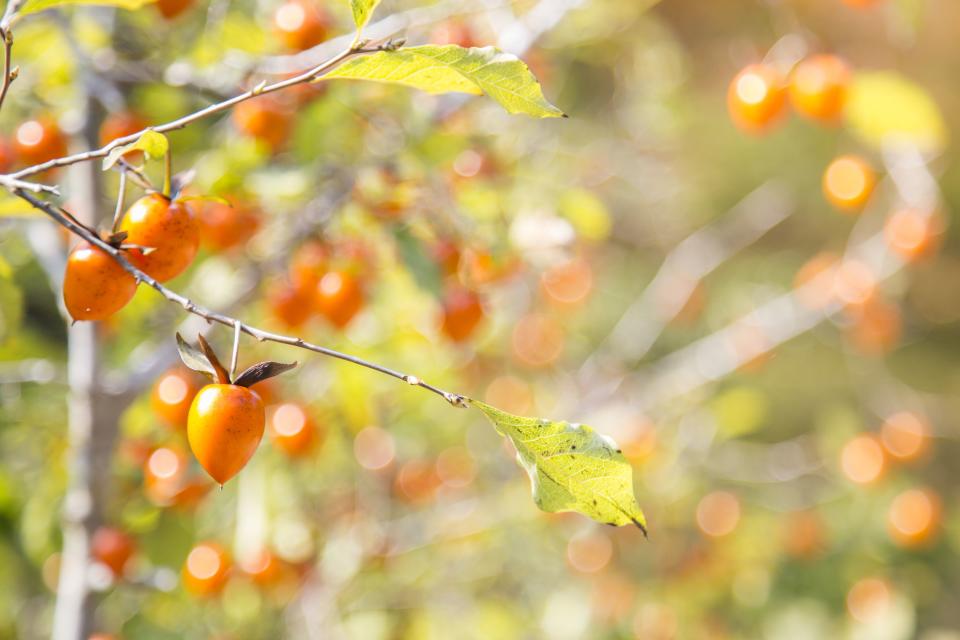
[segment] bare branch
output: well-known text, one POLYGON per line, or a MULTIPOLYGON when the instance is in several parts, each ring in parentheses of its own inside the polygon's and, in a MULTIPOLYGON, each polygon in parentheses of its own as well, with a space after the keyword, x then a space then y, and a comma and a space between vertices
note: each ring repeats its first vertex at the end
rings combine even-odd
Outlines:
POLYGON ((340 63, 352 57, 381 50, 381 46, 367 49, 347 49, 315 67, 292 78, 252 89, 228 99, 164 124, 153 126, 133 134, 115 139, 101 148, 58 158, 20 170, 12 174, 0 176, 0 182, 9 188, 9 182, 56 168, 106 157, 112 149, 138 140, 146 131, 151 130, 162 133, 180 129, 206 117, 226 111, 243 102, 257 96, 275 92, 297 85, 311 82, 340 63))
POLYGON ((301 338, 272 333, 244 323, 238 319, 204 308, 186 297, 169 289, 152 277, 132 265, 121 251, 103 240, 90 230, 75 222, 62 210, 21 189, 15 189, 14 194, 44 212, 59 224, 112 256, 121 267, 141 282, 158 291, 164 298, 181 306, 188 312, 213 322, 232 328, 239 326, 240 331, 261 341, 270 341, 311 351, 356 364, 403 381, 411 385, 421 387, 442 397, 455 407, 466 407, 470 400, 462 395, 448 392, 427 383, 416 376, 406 374, 360 358, 305 341, 301 338))

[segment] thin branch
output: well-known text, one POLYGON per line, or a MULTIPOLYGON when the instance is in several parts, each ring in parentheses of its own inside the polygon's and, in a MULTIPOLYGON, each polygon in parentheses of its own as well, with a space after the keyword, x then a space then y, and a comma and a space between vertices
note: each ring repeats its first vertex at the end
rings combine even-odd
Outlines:
POLYGON ((231 380, 235 379, 239 353, 239 349, 242 326, 241 321, 237 320, 234 323, 234 336, 231 361, 230 374, 230 378, 231 380))
POLYGON ((300 84, 311 82, 340 63, 352 57, 383 50, 393 45, 389 42, 384 45, 370 48, 349 48, 315 67, 292 78, 263 86, 259 86, 233 97, 164 124, 153 126, 130 135, 117 138, 101 148, 58 158, 26 168, 0 178, 8 181, 22 178, 56 168, 105 157, 115 148, 138 140, 146 131, 151 130, 160 133, 181 129, 192 123, 207 117, 230 109, 238 104, 255 97, 279 91, 300 84))
POLYGON ((4 50, 4 61, 2 87, 0 87, 0 108, 1 108, 7 94, 10 86, 17 76, 16 70, 12 69, 12 54, 13 40, 12 31, 0 31, 0 36, 3 40, 4 50))
POLYGON ((45 192, 55 196, 60 196, 59 187, 55 186, 32 182, 25 181, 6 175, 0 175, 0 186, 6 187, 9 190, 22 189, 37 193, 45 192))
POLYGON ((184 296, 169 289, 130 263, 121 251, 100 238, 94 233, 75 222, 59 208, 21 189, 15 189, 13 193, 48 215, 59 224, 112 256, 124 270, 134 276, 138 282, 142 282, 159 292, 164 298, 181 306, 188 312, 213 322, 232 328, 239 326, 241 331, 261 341, 268 341, 304 349, 356 364, 403 381, 411 385, 421 387, 442 397, 455 407, 467 407, 470 399, 462 395, 445 391, 418 378, 354 356, 308 342, 300 338, 269 332, 244 323, 238 319, 206 309, 184 296))
POLYGON ((126 187, 127 173, 126 171, 121 171, 116 204, 111 230, 116 233, 124 210, 124 204, 126 187))

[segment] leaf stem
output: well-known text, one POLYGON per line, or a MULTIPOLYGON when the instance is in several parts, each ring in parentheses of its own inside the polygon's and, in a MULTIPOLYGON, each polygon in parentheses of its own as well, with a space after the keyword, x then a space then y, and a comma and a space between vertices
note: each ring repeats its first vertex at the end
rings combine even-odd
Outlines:
POLYGON ((231 361, 230 376, 231 381, 235 380, 238 360, 239 349, 242 326, 241 322, 239 320, 235 320, 234 327, 234 337, 231 361))

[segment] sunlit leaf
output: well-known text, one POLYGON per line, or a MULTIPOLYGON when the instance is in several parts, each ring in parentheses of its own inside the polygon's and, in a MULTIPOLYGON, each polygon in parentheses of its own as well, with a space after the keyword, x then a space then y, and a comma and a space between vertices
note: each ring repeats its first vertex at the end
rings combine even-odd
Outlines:
POLYGON ((478 95, 485 93, 511 113, 542 117, 563 117, 563 113, 545 99, 539 84, 524 62, 514 56, 490 47, 468 49, 454 45, 426 45, 391 51, 385 51, 351 60, 323 77, 359 79, 401 84, 436 94, 458 92, 478 95))
POLYGON ((471 403, 484 412, 500 433, 511 440, 517 451, 518 462, 527 472, 531 480, 533 497, 538 507, 547 512, 577 511, 599 522, 617 526, 634 524, 646 532, 646 520, 634 497, 631 466, 611 439, 596 432, 587 426, 512 415, 475 400, 471 403))
POLYGON ((942 148, 947 138, 947 129, 938 106, 924 89, 893 71, 859 73, 851 86, 846 109, 846 118, 855 133, 866 142, 878 147, 889 141, 907 142, 927 151, 934 151, 942 148))
POLYGON ((89 5, 108 6, 130 10, 135 10, 140 8, 155 1, 156 0, 27 0, 17 14, 21 16, 49 9, 57 8, 70 5, 89 5))
POLYGON ((362 29, 369 21, 380 0, 349 0, 354 21, 358 29, 362 29))
POLYGON ((213 380, 217 379, 217 370, 203 352, 199 349, 190 344, 177 332, 176 337, 179 355, 184 365, 194 371, 205 374, 213 380))
POLYGON ((110 151, 108 155, 103 162, 103 169, 108 170, 124 155, 128 152, 138 150, 142 151, 151 158, 159 158, 165 155, 169 148, 169 143, 165 135, 152 130, 148 130, 141 135, 136 141, 129 144, 116 147, 110 151))

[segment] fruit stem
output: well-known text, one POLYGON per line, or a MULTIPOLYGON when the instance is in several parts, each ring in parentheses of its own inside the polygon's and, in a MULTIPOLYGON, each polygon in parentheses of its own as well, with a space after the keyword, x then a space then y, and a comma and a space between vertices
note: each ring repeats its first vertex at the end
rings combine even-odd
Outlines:
POLYGON ((117 200, 112 226, 112 232, 116 233, 123 214, 123 206, 125 198, 126 183, 127 175, 126 171, 121 171, 119 181, 117 200))
POLYGON ((230 373, 231 382, 235 379, 238 360, 239 347, 241 334, 243 325, 239 319, 234 320, 234 337, 230 373))
POLYGON ((164 180, 163 185, 163 195, 169 199, 171 193, 172 179, 172 153, 168 146, 165 156, 164 180))

